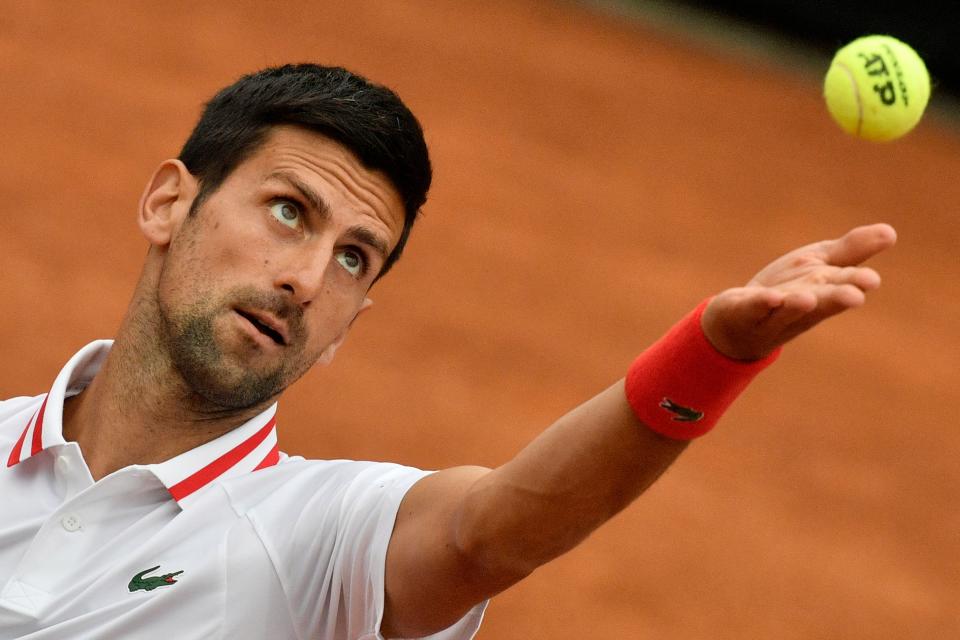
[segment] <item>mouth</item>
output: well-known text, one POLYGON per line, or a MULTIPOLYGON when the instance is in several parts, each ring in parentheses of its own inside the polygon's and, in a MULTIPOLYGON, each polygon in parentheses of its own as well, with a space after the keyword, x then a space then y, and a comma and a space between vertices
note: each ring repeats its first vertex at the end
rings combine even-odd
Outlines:
POLYGON ((287 342, 285 326, 283 322, 276 319, 270 315, 260 312, 253 312, 241 309, 234 309, 235 312, 249 322, 261 333, 269 338, 278 345, 282 346, 286 346, 287 342))

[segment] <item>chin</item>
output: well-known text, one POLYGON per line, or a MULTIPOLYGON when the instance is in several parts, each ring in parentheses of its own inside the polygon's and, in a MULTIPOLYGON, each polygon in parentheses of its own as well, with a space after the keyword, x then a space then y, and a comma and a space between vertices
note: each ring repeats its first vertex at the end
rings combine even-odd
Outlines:
POLYGON ((210 404, 223 409, 244 409, 260 405, 278 395, 287 385, 284 365, 276 358, 260 357, 248 347, 240 350, 245 353, 245 358, 236 353, 238 345, 221 345, 212 331, 187 331, 181 333, 169 342, 169 354, 174 367, 179 373, 188 388, 197 396, 204 399, 210 404))
POLYGON ((221 370, 194 371, 180 371, 190 390, 211 404, 226 409, 245 409, 261 405, 279 395, 287 386, 281 371, 263 374, 248 370, 230 376, 227 371, 221 370))

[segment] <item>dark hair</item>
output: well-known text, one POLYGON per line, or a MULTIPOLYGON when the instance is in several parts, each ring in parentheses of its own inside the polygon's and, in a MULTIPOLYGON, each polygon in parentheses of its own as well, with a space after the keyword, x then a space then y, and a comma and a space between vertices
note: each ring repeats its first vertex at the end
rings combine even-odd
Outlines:
POLYGON ((327 136, 351 150, 366 168, 384 172, 398 192, 405 207, 405 223, 399 240, 377 277, 384 275, 401 254, 418 213, 426 198, 432 175, 428 152, 419 122, 394 92, 345 69, 311 64, 292 64, 267 69, 245 76, 216 94, 206 106, 200 119, 178 157, 200 182, 200 191, 194 204, 195 208, 221 185, 233 170, 258 149, 274 126, 286 124, 300 126, 327 136))

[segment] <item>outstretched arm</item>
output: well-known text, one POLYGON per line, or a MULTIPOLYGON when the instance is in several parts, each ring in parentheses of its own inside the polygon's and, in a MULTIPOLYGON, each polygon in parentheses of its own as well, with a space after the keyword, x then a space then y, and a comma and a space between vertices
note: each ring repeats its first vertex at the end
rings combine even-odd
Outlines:
MULTIPOLYGON (((401 506, 386 560, 386 609, 382 629, 385 636, 417 637, 446 628, 464 614, 470 607, 517 582, 538 567, 572 548, 651 485, 685 448, 688 442, 662 437, 639 421, 625 398, 623 379, 561 418, 510 461, 494 470, 477 467, 456 467, 428 476, 411 488, 401 506)), ((726 290, 712 299, 701 317, 702 332, 717 351, 734 360, 758 360, 783 344, 827 318, 864 303, 866 293, 880 286, 879 274, 860 263, 896 243, 894 228, 880 224, 855 228, 841 238, 808 245, 784 255, 761 270, 745 287, 726 290)))

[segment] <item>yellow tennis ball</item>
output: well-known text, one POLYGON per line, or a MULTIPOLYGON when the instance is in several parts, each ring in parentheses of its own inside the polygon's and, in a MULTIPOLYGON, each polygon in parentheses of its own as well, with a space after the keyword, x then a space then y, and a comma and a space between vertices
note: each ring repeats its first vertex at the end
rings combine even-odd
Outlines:
POLYGON ((895 139, 909 132, 919 121, 929 100, 930 90, 930 79, 924 62, 910 46, 890 36, 882 35, 870 35, 855 40, 837 52, 826 75, 824 83, 824 95, 829 111, 836 122, 849 134, 872 141, 885 141, 895 139))

